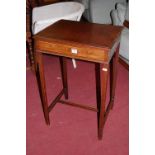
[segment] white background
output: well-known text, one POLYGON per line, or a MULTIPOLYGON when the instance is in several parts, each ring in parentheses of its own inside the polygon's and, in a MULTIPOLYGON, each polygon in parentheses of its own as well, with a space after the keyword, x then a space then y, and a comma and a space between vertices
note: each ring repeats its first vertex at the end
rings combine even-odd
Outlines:
MULTIPOLYGON (((0 4, 0 80, 0 155, 22 155, 26 154, 26 47, 25 43, 26 33, 26 1, 19 0, 7 1, 3 0, 0 4)), ((154 14, 155 6, 152 0, 130 0, 130 72, 130 93, 129 91, 130 99, 130 149, 130 155, 155 155, 155 83, 155 44, 155 12, 154 14)))

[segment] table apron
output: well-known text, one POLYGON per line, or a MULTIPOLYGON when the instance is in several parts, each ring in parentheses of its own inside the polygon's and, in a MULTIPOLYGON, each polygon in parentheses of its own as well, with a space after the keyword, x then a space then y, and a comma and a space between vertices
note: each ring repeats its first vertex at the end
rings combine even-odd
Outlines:
POLYGON ((45 41, 43 41, 37 40, 39 41, 35 41, 35 47, 36 51, 42 51, 40 52, 45 53, 59 56, 63 56, 71 58, 79 59, 94 62, 101 63, 105 63, 109 62, 110 57, 108 49, 85 46, 81 47, 79 46, 69 45, 58 43, 49 43, 45 41), (76 52, 78 53, 73 53, 72 50, 78 51, 76 52))

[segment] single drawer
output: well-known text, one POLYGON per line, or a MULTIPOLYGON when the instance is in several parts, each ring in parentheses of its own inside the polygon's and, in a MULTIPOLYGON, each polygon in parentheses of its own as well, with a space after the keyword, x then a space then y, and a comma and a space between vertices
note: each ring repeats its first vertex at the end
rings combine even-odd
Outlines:
POLYGON ((65 44, 54 42, 50 42, 37 40, 35 43, 35 46, 36 50, 40 50, 43 53, 47 53, 55 55, 64 56, 66 57, 80 59, 89 61, 98 62, 107 62, 109 57, 108 52, 108 50, 103 48, 92 47, 84 45, 77 44, 75 43, 69 44, 65 44))

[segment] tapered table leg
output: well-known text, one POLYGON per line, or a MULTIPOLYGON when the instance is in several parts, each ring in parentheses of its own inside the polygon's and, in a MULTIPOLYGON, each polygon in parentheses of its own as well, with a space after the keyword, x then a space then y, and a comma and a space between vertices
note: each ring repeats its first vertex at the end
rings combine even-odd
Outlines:
POLYGON ((106 119, 105 116, 105 112, 106 108, 105 110, 106 105, 105 107, 106 97, 107 90, 108 76, 109 68, 109 64, 101 64, 100 70, 101 84, 101 98, 98 114, 99 115, 98 122, 98 138, 101 139, 102 139, 103 131, 104 124, 106 119))
POLYGON ((42 103, 43 110, 46 123, 48 126, 50 123, 49 116, 48 107, 47 98, 46 89, 45 80, 44 73, 44 69, 42 57, 43 54, 39 52, 36 52, 35 54, 36 62, 35 60, 36 66, 36 72, 37 78, 39 89, 41 99, 42 103))
POLYGON ((115 90, 116 86, 117 74, 117 69, 119 54, 119 44, 118 47, 117 46, 116 51, 113 57, 112 58, 111 62, 110 63, 110 99, 111 109, 112 109, 114 104, 115 90))
POLYGON ((62 81, 64 92, 65 99, 68 99, 68 88, 67 75, 67 69, 66 58, 62 57, 59 57, 60 62, 61 72, 62 81))
MULTIPOLYGON (((96 97, 97 107, 98 111, 100 109, 101 101, 101 88, 100 73, 100 64, 99 63, 95 63, 95 75, 96 79, 95 77, 96 81, 96 97)), ((98 129, 99 127, 99 111, 97 113, 97 117, 98 123, 97 121, 98 125, 98 129)))

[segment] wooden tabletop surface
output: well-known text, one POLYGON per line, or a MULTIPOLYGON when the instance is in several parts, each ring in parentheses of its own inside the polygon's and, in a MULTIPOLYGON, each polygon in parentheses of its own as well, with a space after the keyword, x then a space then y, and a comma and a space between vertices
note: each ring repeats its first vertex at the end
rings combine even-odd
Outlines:
POLYGON ((105 48, 111 49, 113 45, 120 35, 121 32, 123 27, 119 26, 106 25, 102 24, 96 24, 84 22, 69 21, 65 20, 61 20, 59 21, 40 32, 34 36, 34 39, 53 41, 58 41, 69 43, 67 42, 75 43, 79 43, 84 45, 105 48))

